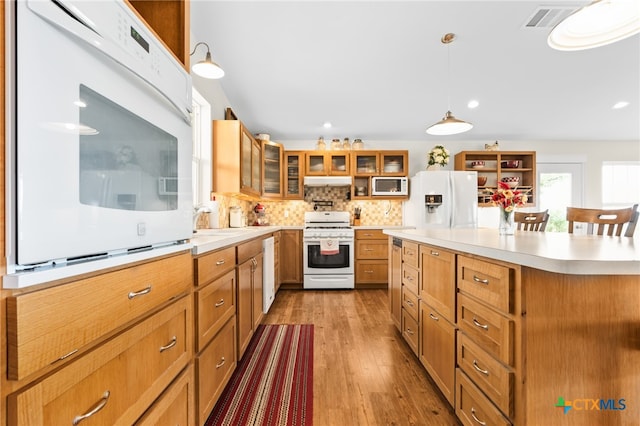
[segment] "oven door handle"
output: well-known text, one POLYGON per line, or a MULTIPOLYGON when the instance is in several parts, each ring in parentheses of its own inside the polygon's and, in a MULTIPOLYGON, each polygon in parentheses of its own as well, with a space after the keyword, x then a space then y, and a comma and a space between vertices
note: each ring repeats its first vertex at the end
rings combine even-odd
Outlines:
MULTIPOLYGON (((150 78, 135 70, 133 65, 127 64, 132 61, 121 49, 107 38, 103 37, 96 25, 77 8, 67 0, 57 0, 58 6, 53 2, 35 1, 31 0, 27 2, 29 9, 42 18, 92 47, 136 76, 152 88, 165 99, 177 111, 179 115, 187 124, 191 124, 191 111, 190 98, 187 104, 181 107, 174 99, 152 82, 150 78)), ((190 80, 189 75, 185 73, 190 80)))

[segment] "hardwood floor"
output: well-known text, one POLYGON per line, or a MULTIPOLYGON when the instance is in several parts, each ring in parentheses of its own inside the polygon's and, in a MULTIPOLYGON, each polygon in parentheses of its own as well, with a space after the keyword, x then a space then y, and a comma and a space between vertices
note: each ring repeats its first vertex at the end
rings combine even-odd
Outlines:
POLYGON ((421 425, 429 426, 459 425, 452 409, 430 380, 426 372, 392 323, 388 309, 387 290, 336 290, 315 291, 309 290, 280 290, 269 312, 265 317, 263 323, 314 323, 314 426, 339 425, 421 425))

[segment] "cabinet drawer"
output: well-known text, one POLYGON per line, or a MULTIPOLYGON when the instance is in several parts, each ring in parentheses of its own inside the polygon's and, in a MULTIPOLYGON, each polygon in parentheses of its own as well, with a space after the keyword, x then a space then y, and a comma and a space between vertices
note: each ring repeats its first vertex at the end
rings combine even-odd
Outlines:
POLYGON ((262 253, 262 242, 264 238, 260 237, 249 242, 244 243, 237 246, 237 265, 244 263, 245 261, 262 253))
POLYGON ((196 292, 196 314, 197 322, 196 327, 198 331, 197 336, 197 350, 201 351, 216 334, 228 319, 235 315, 236 305, 235 301, 236 281, 235 270, 233 270, 196 292))
POLYGON ((457 361, 459 366, 467 375, 493 402, 503 413, 512 418, 514 414, 513 394, 514 390, 514 375, 513 371, 503 365, 483 350, 463 333, 459 333, 457 349, 457 361))
POLYGON ((417 269, 419 266, 419 252, 417 243, 406 241, 402 241, 402 261, 410 266, 417 269))
POLYGON ((513 336, 514 322, 500 314, 496 311, 479 303, 459 292, 458 297, 457 323, 459 328, 486 351, 504 363, 509 365, 513 365, 513 336))
POLYGON ((513 269, 486 261, 476 259, 472 259, 464 256, 458 256, 458 272, 457 285, 459 289, 482 300, 488 304, 506 313, 513 313, 513 283, 515 274, 513 269))
POLYGON ((136 424, 138 426, 169 425, 192 426, 196 426, 195 415, 195 389, 194 368, 191 364, 171 385, 136 424))
POLYGON ((375 260, 356 260, 355 277, 356 283, 387 283, 388 279, 388 265, 387 261, 375 260))
POLYGON ((236 262, 236 251, 235 247, 228 247, 228 248, 212 252, 195 259, 195 268, 196 270, 195 285, 203 285, 235 268, 236 262))
POLYGON ((224 326, 219 333, 213 340, 196 359, 196 375, 198 383, 198 397, 199 401, 198 424, 203 424, 214 407, 218 398, 231 376, 236 367, 237 360, 236 353, 236 337, 235 317, 232 317, 224 326))
POLYGON ((455 412, 457 416, 465 426, 476 426, 480 425, 493 426, 508 426, 512 423, 501 414, 499 410, 493 405, 460 369, 456 369, 456 403, 455 412))
POLYGON ((54 425, 71 424, 75 418, 101 406, 91 417, 93 424, 131 424, 139 418, 189 362, 192 356, 192 300, 188 295, 112 339, 26 390, 7 396, 8 423, 15 425, 54 425))
POLYGON ((384 234, 381 229, 360 229, 355 231, 355 236, 356 240, 363 239, 386 239, 387 235, 384 234))
POLYGON ((402 268, 402 284, 408 287, 415 294, 419 296, 419 274, 418 270, 410 266, 403 263, 402 268))
POLYGON ((416 356, 418 355, 418 322, 404 309, 402 309, 402 334, 405 339, 413 351, 416 356))
POLYGON ((388 259, 388 240, 356 240, 356 251, 355 255, 356 259, 388 259))
POLYGON ((172 299, 189 291, 192 285, 192 261, 190 252, 95 276, 59 286, 7 298, 8 358, 8 377, 13 380, 20 380, 50 365, 74 358, 71 354, 81 351, 94 341, 110 333, 172 299))
POLYGON ((418 301, 418 297, 411 291, 404 286, 402 288, 402 307, 417 321, 419 317, 418 312, 419 306, 418 301))

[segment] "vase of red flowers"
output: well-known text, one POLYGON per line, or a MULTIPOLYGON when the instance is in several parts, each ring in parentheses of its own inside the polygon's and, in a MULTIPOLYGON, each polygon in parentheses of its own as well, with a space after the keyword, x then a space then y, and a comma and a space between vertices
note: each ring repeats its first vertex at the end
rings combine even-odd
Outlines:
POLYGON ((491 198, 492 204, 499 207, 500 212, 499 235, 514 235, 516 226, 514 218, 515 208, 524 206, 527 201, 527 195, 519 190, 513 189, 507 184, 500 181, 497 189, 493 194, 491 198))

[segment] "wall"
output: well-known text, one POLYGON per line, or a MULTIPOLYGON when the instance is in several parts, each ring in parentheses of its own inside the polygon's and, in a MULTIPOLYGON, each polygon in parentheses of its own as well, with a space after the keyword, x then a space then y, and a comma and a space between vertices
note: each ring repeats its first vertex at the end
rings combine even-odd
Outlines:
MULTIPOLYGON (((580 162, 584 161, 584 207, 601 208, 602 191, 607 189, 601 186, 601 166, 603 161, 640 161, 640 141, 524 141, 506 140, 499 142, 501 150, 536 151, 538 162, 559 159, 566 161, 570 159, 580 162)), ((445 169, 453 170, 453 154, 465 150, 483 150, 485 143, 493 143, 493 140, 465 141, 456 141, 454 136, 447 138, 436 139, 425 134, 424 141, 368 140, 364 139, 365 149, 405 149, 409 151, 409 177, 426 168, 428 151, 435 145, 442 144, 450 151, 452 157, 450 163, 445 169)), ((271 216, 271 222, 286 225, 300 225, 302 212, 312 210, 313 205, 308 202, 283 201, 285 202, 267 202, 268 212, 271 216)), ((219 81, 206 80, 195 76, 193 82, 197 89, 212 105, 212 119, 224 119, 224 108, 231 105, 223 90, 219 81)), ((401 224, 401 202, 392 202, 392 213, 388 216, 380 216, 380 212, 386 209, 380 202, 366 202, 363 219, 363 226, 370 221, 381 220, 390 224, 401 224)), ((317 140, 283 140, 275 140, 282 143, 287 150, 313 150, 317 140)), ((351 135, 324 135, 326 140, 348 137, 352 139, 351 135)), ((341 207, 349 211, 353 211, 354 201, 341 207)), ((238 116, 242 117, 242 111, 235 111, 238 116)), ((249 129, 255 133, 260 129, 249 129)), ((225 219, 221 213, 221 222, 225 219)))

